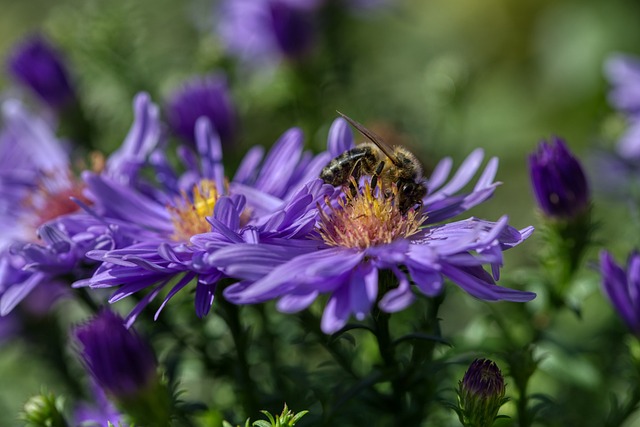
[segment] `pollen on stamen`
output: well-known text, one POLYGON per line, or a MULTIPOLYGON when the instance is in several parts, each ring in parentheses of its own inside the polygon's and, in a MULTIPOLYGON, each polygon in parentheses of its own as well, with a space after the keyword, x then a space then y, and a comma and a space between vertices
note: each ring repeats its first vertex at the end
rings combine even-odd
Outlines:
MULTIPOLYGON (((427 217, 411 209, 403 215, 397 204, 398 196, 397 186, 393 185, 390 191, 372 191, 370 183, 366 180, 364 188, 354 194, 346 190, 346 198, 338 200, 338 206, 332 206, 327 199, 328 212, 320 208, 320 221, 318 227, 318 232, 326 244, 333 246, 362 249, 378 245, 390 243, 395 240, 409 237, 417 233, 427 217)), ((357 188, 355 181, 351 183, 357 188)))
POLYGON ((181 200, 176 203, 176 206, 168 206, 167 209, 171 215, 174 232, 171 237, 177 241, 183 241, 187 242, 192 236, 210 231, 212 227, 205 218, 212 215, 219 194, 215 184, 212 180, 204 179, 194 186, 191 197, 183 191, 181 200))

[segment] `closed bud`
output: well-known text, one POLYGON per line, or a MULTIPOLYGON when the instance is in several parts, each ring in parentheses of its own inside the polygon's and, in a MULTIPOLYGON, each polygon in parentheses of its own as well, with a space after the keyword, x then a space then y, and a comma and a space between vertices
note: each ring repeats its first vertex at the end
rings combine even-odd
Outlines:
POLYGON ((487 359, 475 359, 459 383, 458 392, 458 406, 457 410, 461 423, 466 427, 488 427, 492 426, 502 405, 508 400, 505 396, 506 387, 501 371, 494 362, 487 359))
POLYGON ((27 427, 68 427, 69 425, 62 414, 62 403, 61 399, 57 398, 51 393, 43 393, 29 399, 24 407, 24 411, 21 417, 27 427))
POLYGON ((41 35, 36 34, 28 37, 16 46, 8 62, 8 68, 11 75, 21 84, 27 88, 43 102, 53 108, 58 110, 70 104, 75 98, 66 66, 60 53, 41 35))
POLYGON ((84 363, 96 382, 121 411, 131 417, 138 424, 161 427, 169 425, 172 408, 171 396, 165 384, 161 381, 157 372, 158 367, 153 350, 145 340, 133 330, 127 329, 122 318, 109 310, 104 310, 87 323, 75 329, 75 337, 81 346, 80 355, 84 363))
POLYGON ((581 164, 573 155, 561 139, 556 138, 550 143, 544 141, 538 146, 538 151, 529 157, 530 176, 535 196, 539 207, 546 216, 555 219, 572 219, 589 209, 590 195, 588 184, 581 164))
POLYGON ((169 124, 173 132, 189 144, 196 146, 196 123, 202 116, 209 120, 223 144, 228 144, 233 140, 235 128, 235 110, 227 84, 225 76, 221 74, 213 74, 207 76, 193 78, 183 84, 183 86, 172 93, 167 104, 167 115, 169 124))

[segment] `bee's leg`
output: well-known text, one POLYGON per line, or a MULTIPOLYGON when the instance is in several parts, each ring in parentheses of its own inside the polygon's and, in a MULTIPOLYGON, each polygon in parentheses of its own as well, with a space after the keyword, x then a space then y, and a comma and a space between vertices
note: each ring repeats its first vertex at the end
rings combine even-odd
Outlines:
POLYGON ((349 189, 352 197, 355 198, 358 194, 358 181, 362 173, 361 159, 358 159, 354 164, 349 174, 349 189))
POLYGON ((383 170, 385 165, 385 161, 384 160, 380 162, 372 176, 371 183, 371 187, 372 195, 375 190, 377 186, 378 181, 378 177, 379 177, 383 170))
POLYGON ((351 179, 349 182, 349 190, 352 198, 356 198, 358 194, 358 191, 357 186, 355 180, 351 179))

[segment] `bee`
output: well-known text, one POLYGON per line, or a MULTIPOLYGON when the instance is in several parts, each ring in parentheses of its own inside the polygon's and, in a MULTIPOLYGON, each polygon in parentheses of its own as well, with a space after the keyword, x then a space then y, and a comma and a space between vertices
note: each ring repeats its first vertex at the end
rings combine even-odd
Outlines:
MULTIPOLYGON (((334 158, 321 172, 320 177, 325 183, 336 186, 348 184, 352 176, 356 181, 363 175, 371 175, 371 188, 375 190, 377 183, 381 180, 381 188, 388 192, 391 184, 396 183, 398 191, 398 207, 403 214, 416 205, 420 207, 427 190, 422 182, 422 166, 413 153, 400 146, 390 147, 377 135, 346 115, 338 111, 343 118, 371 142, 362 143, 334 158)), ((357 190, 351 186, 351 190, 354 194, 357 190)))

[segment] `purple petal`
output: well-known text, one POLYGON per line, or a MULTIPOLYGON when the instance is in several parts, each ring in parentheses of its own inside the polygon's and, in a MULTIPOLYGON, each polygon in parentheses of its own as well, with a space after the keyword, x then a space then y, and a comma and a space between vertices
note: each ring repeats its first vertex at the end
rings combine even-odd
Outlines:
POLYGON ((354 147, 354 141, 353 134, 346 120, 340 117, 334 120, 330 128, 327 141, 327 148, 332 158, 336 157, 354 147))
POLYGON ((7 289, 4 292, 0 297, 0 316, 6 316, 37 286, 48 276, 42 273, 34 273, 27 278, 24 282, 11 286, 7 289))
POLYGON ((279 299, 276 306, 278 310, 283 313, 295 313, 303 310, 307 308, 314 302, 317 297, 319 293, 316 290, 311 292, 302 294, 289 294, 285 295, 279 299))
POLYGON ((233 179, 234 183, 246 184, 248 181, 252 181, 256 176, 256 172, 264 155, 264 148, 261 146, 254 146, 247 152, 239 166, 233 179))
POLYGON ((224 173, 224 168, 222 162, 222 147, 218 134, 213 132, 212 126, 208 118, 203 116, 196 121, 196 140, 199 156, 201 160, 202 174, 204 178, 212 179, 215 183, 218 191, 221 192, 225 189, 224 182, 225 178, 224 173))
POLYGON ((321 320, 321 328, 324 333, 329 334, 336 332, 346 325, 347 322, 350 315, 349 294, 349 286, 347 285, 339 288, 332 294, 324 310, 321 320))
POLYGON ((195 301, 194 299, 196 315, 200 318, 202 318, 208 314, 211 308, 214 298, 214 292, 217 286, 210 284, 205 284, 198 282, 196 286, 195 301))
POLYGON ((349 295, 350 309, 354 314, 358 320, 363 320, 370 311, 378 293, 378 270, 372 267, 368 264, 364 264, 355 269, 352 275, 350 284, 348 285, 349 295))
POLYGON ((403 310, 413 303, 415 297, 411 289, 410 283, 406 275, 396 268, 391 268, 398 282, 398 287, 390 290, 386 292, 379 302, 378 305, 381 310, 390 313, 394 313, 403 310))

